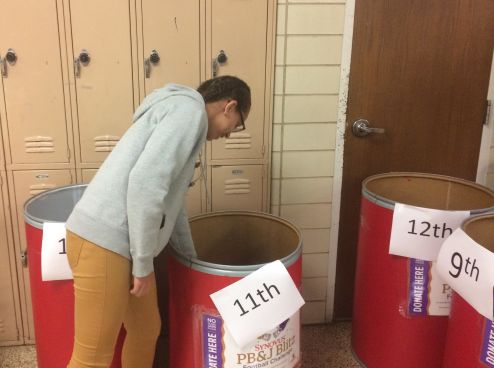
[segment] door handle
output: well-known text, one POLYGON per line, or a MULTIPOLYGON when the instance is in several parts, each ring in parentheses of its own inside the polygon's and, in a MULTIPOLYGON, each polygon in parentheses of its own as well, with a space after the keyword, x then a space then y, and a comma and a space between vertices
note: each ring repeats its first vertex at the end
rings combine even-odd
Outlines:
POLYGON ((352 130, 353 134, 358 137, 364 137, 372 133, 382 134, 385 133, 385 129, 381 128, 376 128, 370 127, 370 124, 368 120, 364 119, 358 119, 353 123, 352 130))

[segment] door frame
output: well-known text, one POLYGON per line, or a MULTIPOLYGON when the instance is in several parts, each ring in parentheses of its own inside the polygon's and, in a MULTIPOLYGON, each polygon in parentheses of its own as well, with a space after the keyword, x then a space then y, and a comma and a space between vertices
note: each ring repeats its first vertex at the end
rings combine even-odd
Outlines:
MULTIPOLYGON (((331 231, 328 258, 328 277, 325 320, 329 322, 333 320, 334 312, 335 286, 340 214, 343 172, 344 137, 346 121, 350 70, 353 36, 355 5, 355 0, 346 0, 342 53, 340 72, 340 85, 338 109, 336 133, 335 158, 331 214, 331 231)), ((486 184, 488 169, 490 162, 490 152, 494 127, 494 106, 492 106, 489 122, 483 128, 480 150, 476 182, 483 185, 486 184)), ((491 70, 488 97, 494 103, 494 54, 491 70)))
POLYGON ((490 156, 490 152, 491 148, 494 129, 494 105, 494 52, 492 61, 489 85, 487 99, 491 101, 490 114, 489 119, 483 127, 480 150, 476 182, 485 186, 487 182, 487 175, 489 174, 490 156))

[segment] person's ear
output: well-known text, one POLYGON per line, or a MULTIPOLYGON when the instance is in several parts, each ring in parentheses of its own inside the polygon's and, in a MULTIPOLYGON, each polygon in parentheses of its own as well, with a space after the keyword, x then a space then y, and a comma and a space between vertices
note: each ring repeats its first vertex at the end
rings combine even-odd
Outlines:
POLYGON ((236 100, 228 100, 226 105, 225 106, 225 110, 224 108, 225 113, 228 113, 232 111, 236 111, 236 110, 238 103, 236 100))

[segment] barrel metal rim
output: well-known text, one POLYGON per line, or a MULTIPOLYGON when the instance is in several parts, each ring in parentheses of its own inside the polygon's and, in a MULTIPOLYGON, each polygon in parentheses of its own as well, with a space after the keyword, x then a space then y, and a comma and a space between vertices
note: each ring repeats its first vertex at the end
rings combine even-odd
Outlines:
POLYGON ((24 219, 26 223, 36 228, 41 229, 43 228, 43 224, 47 222, 54 222, 52 221, 46 220, 32 215, 28 213, 28 206, 39 199, 52 194, 72 189, 79 189, 83 187, 87 187, 87 184, 74 184, 70 185, 67 185, 44 191, 28 199, 24 204, 23 209, 24 219))
MULTIPOLYGON (((189 258, 177 251, 170 242, 172 250, 172 254, 176 260, 185 266, 194 270, 204 273, 221 276, 236 277, 244 277, 270 262, 248 265, 227 265, 203 261, 196 258, 189 258)), ((302 238, 300 230, 291 222, 278 216, 262 212, 234 210, 228 211, 218 211, 197 215, 190 218, 190 222, 196 221, 205 218, 217 217, 226 215, 233 216, 248 216, 265 218, 278 221, 291 228, 297 234, 299 241, 295 250, 280 260, 287 268, 296 262, 299 258, 302 252, 302 238)))
POLYGON ((489 219, 493 219, 494 221, 494 213, 490 212, 491 213, 487 213, 477 214, 473 216, 468 217, 462 221, 460 227, 464 232, 465 230, 467 225, 469 225, 469 224, 479 220, 489 219))
MULTIPOLYGON (((460 178, 445 175, 414 172, 391 172, 387 173, 384 173, 372 175, 366 178, 362 183, 362 195, 371 202, 385 208, 393 210, 396 202, 387 198, 374 193, 367 189, 367 184, 371 181, 383 178, 404 177, 421 178, 425 178, 456 182, 456 183, 463 184, 479 189, 486 193, 494 194, 491 190, 477 183, 460 178)), ((471 215, 494 211, 494 206, 486 208, 470 210, 471 215)))

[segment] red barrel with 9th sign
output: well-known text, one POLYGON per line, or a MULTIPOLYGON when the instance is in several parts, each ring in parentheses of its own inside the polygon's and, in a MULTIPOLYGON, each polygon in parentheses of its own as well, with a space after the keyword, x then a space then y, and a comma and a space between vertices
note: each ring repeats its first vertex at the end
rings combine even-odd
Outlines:
MULTIPOLYGON (((352 347, 356 356, 367 368, 392 368, 441 367, 442 363, 448 320, 447 316, 429 315, 428 311, 420 315, 413 313, 414 297, 410 285, 412 276, 410 271, 421 269, 423 279, 431 283, 432 262, 417 260, 389 254, 389 245, 395 204, 400 203, 413 206, 448 211, 469 211, 473 213, 482 213, 494 210, 494 192, 482 186, 466 180, 441 175, 418 173, 386 173, 369 177, 363 182, 361 206, 352 331, 352 347)), ((444 293, 451 293, 447 285, 439 284, 444 293)))
MULTIPOLYGON (((479 312, 457 293, 453 292, 450 315, 445 346, 443 368, 475 368, 494 367, 494 322, 480 314, 479 312)), ((494 252, 494 213, 472 217, 464 221, 461 227, 466 234, 481 247, 483 247, 490 252, 494 252)), ((474 263, 470 262, 470 267, 463 267, 463 261, 456 259, 451 261, 452 274, 458 275, 460 271, 468 273, 469 269, 472 277, 478 278, 479 270, 474 263)))

